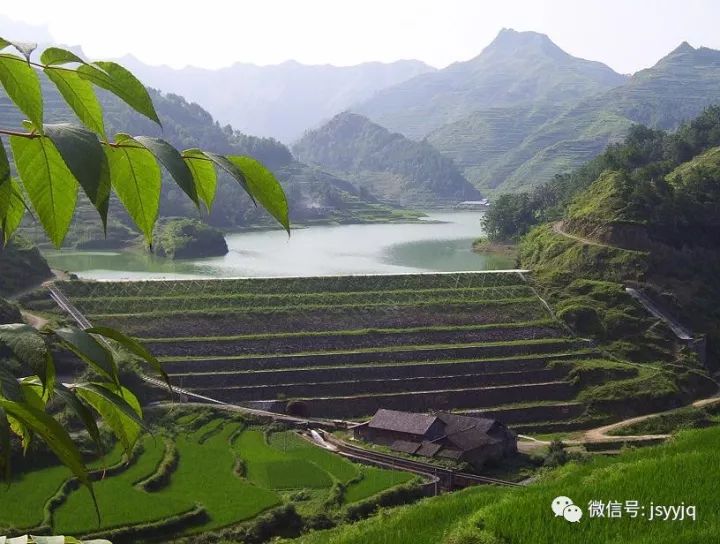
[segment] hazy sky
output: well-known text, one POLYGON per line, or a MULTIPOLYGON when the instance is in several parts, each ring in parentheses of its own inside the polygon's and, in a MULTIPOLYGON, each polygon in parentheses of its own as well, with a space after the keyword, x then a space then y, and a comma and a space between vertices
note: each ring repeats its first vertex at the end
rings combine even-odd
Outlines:
POLYGON ((604 62, 619 72, 630 73, 651 65, 681 42, 720 49, 720 0, 492 0, 254 0, 205 0, 192 2, 184 0, 123 0, 119 2, 76 0, 3 0, 0 9, 0 35, 9 39, 45 40, 48 32, 59 44, 80 45, 91 58, 109 58, 131 53, 149 64, 192 65, 215 68, 238 62, 272 64, 291 59, 306 63, 354 64, 365 61, 389 61, 414 57, 437 67, 476 56, 503 27, 547 33, 561 48, 576 56, 604 62), (40 29, 14 23, 28 23, 40 29))

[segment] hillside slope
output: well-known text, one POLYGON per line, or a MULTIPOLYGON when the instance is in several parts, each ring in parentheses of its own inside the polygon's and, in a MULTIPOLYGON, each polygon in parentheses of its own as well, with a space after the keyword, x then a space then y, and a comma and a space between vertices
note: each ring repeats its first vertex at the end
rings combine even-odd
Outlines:
POLYGON ((425 500, 418 504, 384 512, 378 516, 355 524, 313 533, 293 542, 300 544, 448 544, 463 543, 482 544, 529 543, 542 544, 569 543, 604 544, 615 541, 631 544, 663 544, 712 542, 720 529, 717 501, 712 475, 720 459, 715 445, 720 438, 720 426, 709 429, 683 432, 667 445, 626 451, 616 456, 596 456, 587 463, 571 463, 549 473, 538 482, 523 489, 512 489, 482 486, 425 500), (559 496, 567 496, 583 510, 583 516, 579 523, 570 523, 561 517, 555 518, 551 508, 552 501, 559 496), (695 519, 689 518, 663 521, 651 507, 662 502, 668 505, 695 505, 695 519), (619 501, 621 516, 617 518, 590 516, 587 506, 590 501, 619 501), (645 514, 633 516, 625 510, 625 501, 636 501, 645 514))
MULTIPOLYGON (((224 154, 250 155, 260 160, 274 172, 286 191, 289 199, 291 222, 298 223, 338 221, 343 222, 363 222, 381 219, 392 220, 396 217, 393 211, 367 195, 363 195, 349 182, 296 161, 286 146, 271 138, 260 138, 243 134, 228 125, 222 126, 203 108, 175 94, 164 94, 151 89, 150 93, 163 125, 162 129, 147 119, 132 111, 108 93, 99 93, 105 112, 105 121, 108 134, 122 131, 136 135, 161 136, 179 149, 198 147, 224 154)), ((94 247, 116 247, 125 244, 134 238, 136 231, 128 217, 117 203, 112 202, 108 234, 109 241, 99 241, 103 238, 97 215, 82 197, 67 243, 94 247)), ((223 174, 219 176, 218 192, 212 214, 204 219, 214 225, 228 230, 255 225, 274 225, 263 208, 255 207, 238 184, 223 174)), ((160 216, 199 217, 199 213, 190 201, 167 177, 163 186, 160 216)), ((79 123, 61 99, 53 86, 42 78, 46 122, 79 123)), ((0 91, 0 117, 6 127, 20 126, 23 117, 0 91)))
POLYGON ((588 98, 569 108, 559 104, 534 104, 532 108, 479 111, 457 122, 438 129, 427 138, 439 150, 458 163, 469 180, 482 190, 496 192, 516 192, 545 182, 556 174, 573 170, 598 154, 610 143, 621 141, 632 125, 638 123, 661 129, 676 129, 683 121, 695 117, 707 106, 720 100, 720 51, 703 48, 695 49, 685 42, 651 68, 638 72, 623 84, 604 93, 588 98))
POLYGON ((213 70, 190 67, 176 70, 165 66, 149 66, 132 57, 125 57, 119 61, 136 73, 146 84, 168 92, 178 93, 201 105, 216 117, 230 123, 242 132, 276 139, 289 143, 300 137, 305 130, 316 126, 353 104, 371 97, 375 92, 434 69, 420 61, 406 60, 389 63, 370 62, 348 67, 338 67, 330 65, 306 65, 293 61, 271 66, 260 66, 238 63, 228 68, 213 70))
MULTIPOLYGON (((713 107, 672 135, 661 131, 638 130, 622 145, 611 148, 594 162, 604 166, 590 185, 583 189, 583 176, 576 177, 576 196, 562 206, 562 224, 540 226, 526 236, 522 244, 521 259, 523 266, 533 268, 543 284, 563 298, 568 285, 578 277, 612 281, 636 287, 693 331, 698 338, 707 335, 707 365, 711 368, 717 367, 720 342, 720 291, 717 280, 720 269, 720 168, 720 108, 713 107)), ((547 211, 539 208, 532 213, 542 215, 547 211)))
POLYGON ((442 70, 420 75, 405 82, 378 92, 374 97, 354 107, 353 110, 392 130, 418 140, 443 125, 457 121, 476 111, 491 108, 517 106, 547 101, 569 105, 579 100, 623 83, 626 78, 600 63, 575 58, 561 50, 547 36, 533 32, 518 32, 504 28, 494 41, 476 57, 468 61, 455 63, 442 70))
POLYGON ((466 181, 453 162, 442 156, 426 142, 415 142, 399 134, 391 132, 359 115, 347 112, 338 115, 319 129, 309 132, 293 147, 293 151, 300 160, 313 164, 347 178, 379 198, 405 205, 418 205, 433 206, 478 198, 480 193, 466 181))

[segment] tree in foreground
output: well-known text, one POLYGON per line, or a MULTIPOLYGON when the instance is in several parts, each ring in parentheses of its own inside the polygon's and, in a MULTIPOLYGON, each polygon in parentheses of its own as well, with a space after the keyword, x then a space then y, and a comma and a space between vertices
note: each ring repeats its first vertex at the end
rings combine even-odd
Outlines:
MULTIPOLYGON (((100 222, 106 228, 110 197, 113 192, 150 245, 158 214, 163 168, 197 208, 212 209, 219 172, 225 172, 241 185, 256 205, 260 204, 289 232, 288 205, 282 188, 269 170, 251 156, 226 156, 198 149, 178 150, 161 138, 120 133, 109 139, 105 131, 102 108, 96 94, 96 87, 112 93, 131 108, 162 126, 147 89, 128 70, 113 62, 87 62, 70 51, 54 47, 43 50, 38 63, 30 58, 37 46, 0 39, 0 86, 27 119, 18 127, 0 127, 0 242, 6 243, 20 226, 26 213, 36 218, 55 247, 61 246, 72 221, 80 188, 95 208, 100 222), (57 89, 81 124, 44 124, 41 72, 57 89), (5 137, 12 153, 5 149, 5 137)), ((0 325, 0 355, 10 355, 33 373, 19 379, 0 359, 0 469, 5 480, 11 478, 11 436, 18 437, 25 451, 35 437, 43 441, 94 496, 92 483, 80 452, 67 430, 47 411, 50 401, 59 401, 73 412, 100 451, 101 447, 97 418, 102 419, 129 455, 144 428, 141 408, 136 396, 120 382, 116 353, 122 349, 145 363, 171 385, 160 364, 140 343, 115 330, 99 327, 83 330, 72 327, 37 330, 23 323, 0 325), (58 382, 51 347, 55 345, 76 355, 92 369, 93 381, 68 384, 58 382)))

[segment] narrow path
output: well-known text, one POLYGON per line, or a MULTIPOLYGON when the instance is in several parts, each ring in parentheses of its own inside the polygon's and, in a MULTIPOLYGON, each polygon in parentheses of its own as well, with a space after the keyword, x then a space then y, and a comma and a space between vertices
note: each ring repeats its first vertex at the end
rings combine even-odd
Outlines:
POLYGON ((601 247, 613 248, 613 246, 566 232, 564 229, 564 221, 557 221, 552 225, 553 232, 557 234, 581 243, 585 245, 589 245, 601 247))
MULTIPOLYGON (((635 441, 664 439, 670 436, 666 434, 656 435, 636 435, 630 436, 610 435, 611 432, 636 423, 674 412, 676 409, 644 415, 632 418, 586 431, 584 438, 585 442, 597 442, 622 440, 635 441)), ((692 403, 688 406, 698 408, 720 402, 720 396, 715 396, 699 400, 692 403)))
MULTIPOLYGON (((645 420, 672 413, 678 409, 673 409, 630 418, 610 424, 584 431, 582 438, 574 440, 563 440, 563 443, 569 446, 582 446, 586 444, 596 444, 606 442, 655 442, 669 438, 671 434, 619 435, 613 435, 609 433, 645 420)), ((552 442, 523 435, 518 435, 523 441, 517 445, 523 451, 529 451, 543 446, 547 446, 552 442)), ((720 392, 712 397, 698 400, 686 406, 699 408, 720 402, 720 392)))

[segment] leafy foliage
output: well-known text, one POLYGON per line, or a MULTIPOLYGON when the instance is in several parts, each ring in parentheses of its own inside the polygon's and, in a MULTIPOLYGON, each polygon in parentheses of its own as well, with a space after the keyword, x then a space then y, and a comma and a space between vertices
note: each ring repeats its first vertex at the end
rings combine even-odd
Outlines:
MULTIPOLYGON (((150 245, 159 210, 161 187, 161 165, 166 169, 182 191, 197 206, 199 194, 209 209, 215 194, 214 168, 221 168, 239 183, 254 201, 258 201, 289 232, 288 208, 285 194, 274 176, 250 157, 231 157, 195 149, 183 154, 163 139, 141 136, 135 138, 123 133, 117 134, 113 142, 107 140, 102 109, 94 88, 106 91, 158 126, 161 122, 149 92, 133 74, 116 63, 99 61, 88 63, 71 52, 58 48, 50 48, 41 54, 41 63, 30 61, 30 54, 35 47, 17 48, 26 58, 12 54, 0 53, 0 83, 10 99, 30 120, 22 123, 26 132, 4 129, 0 132, 9 135, 15 164, 19 175, 19 187, 15 191, 4 152, 0 157, 0 223, 7 238, 19 224, 17 199, 27 195, 46 233, 55 246, 60 247, 68 231, 77 204, 77 187, 81 187, 100 215, 103 226, 107 225, 108 202, 112 188, 150 245), (45 125, 43 96, 39 69, 54 84, 59 94, 84 126, 45 125), (209 161, 212 166, 189 166, 201 160, 209 161)), ((4 48, 13 44, 3 39, 0 44, 4 48)))
MULTIPOLYGON (((119 383, 117 362, 112 351, 100 344, 95 336, 90 333, 69 327, 41 333, 24 324, 0 325, 0 346, 8 350, 15 359, 30 367, 37 377, 24 378, 18 381, 1 366, 3 386, 0 390, 0 404, 2 421, 10 421, 13 432, 22 438, 24 448, 27 448, 34 435, 39 436, 82 483, 93 489, 81 455, 65 428, 46 412, 47 404, 56 399, 65 404, 79 417, 80 421, 100 448, 98 431, 91 413, 96 413, 104 420, 124 447, 125 452, 128 457, 143 427, 141 407, 134 395, 119 383), (55 380, 55 363, 49 347, 50 343, 58 344, 78 355, 97 371, 95 381, 72 384, 61 384, 55 380)), ((112 333, 116 340, 136 351, 135 342, 117 333, 112 333)), ((0 450, 3 466, 9 466, 11 451, 5 444, 0 450)), ((94 331, 99 335, 106 331, 94 331)))

